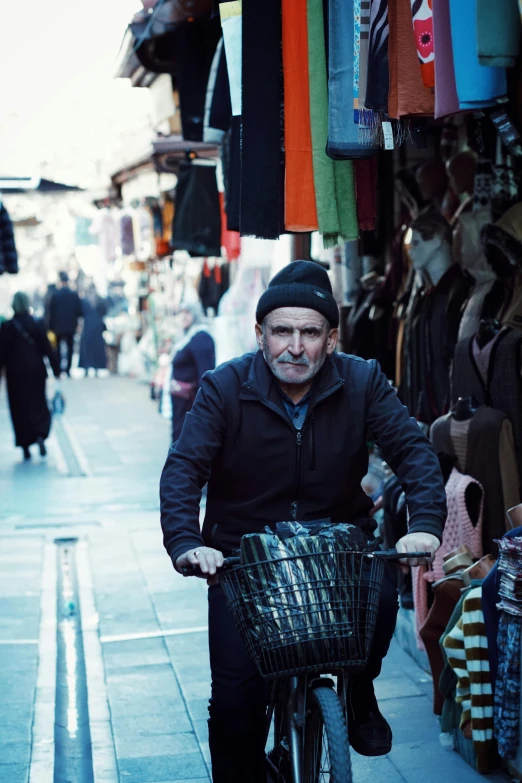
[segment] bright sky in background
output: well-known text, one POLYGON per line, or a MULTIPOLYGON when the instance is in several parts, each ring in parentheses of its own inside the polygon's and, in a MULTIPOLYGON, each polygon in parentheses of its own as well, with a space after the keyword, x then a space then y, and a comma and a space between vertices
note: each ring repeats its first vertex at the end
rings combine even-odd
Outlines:
POLYGON ((128 24, 134 12, 141 7, 138 0, 12 0, 2 4, 0 34, 0 174, 19 175, 36 174, 80 185, 108 184, 107 173, 117 169, 118 145, 132 144, 133 137, 146 126, 149 101, 147 90, 132 88, 127 80, 113 80, 115 59, 128 24))

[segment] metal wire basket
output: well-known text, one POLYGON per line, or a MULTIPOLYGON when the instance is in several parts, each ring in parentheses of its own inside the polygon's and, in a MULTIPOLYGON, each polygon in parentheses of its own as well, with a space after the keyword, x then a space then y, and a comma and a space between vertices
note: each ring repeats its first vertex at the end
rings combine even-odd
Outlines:
POLYGON ((385 565, 383 559, 373 553, 328 551, 239 566, 221 575, 220 580, 238 628, 250 655, 264 679, 339 669, 362 670, 366 665, 374 634, 385 565))

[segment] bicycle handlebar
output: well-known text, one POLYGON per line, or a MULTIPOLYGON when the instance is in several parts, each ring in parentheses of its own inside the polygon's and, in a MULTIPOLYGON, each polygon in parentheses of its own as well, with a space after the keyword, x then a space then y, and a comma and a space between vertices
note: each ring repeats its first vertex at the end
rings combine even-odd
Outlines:
MULTIPOLYGON (((398 562, 409 559, 431 560, 432 554, 428 552, 416 552, 400 553, 395 549, 390 550, 362 552, 360 553, 379 557, 390 562, 398 562)), ((199 564, 181 569, 181 572, 184 577, 196 577, 207 578, 209 574, 202 572, 199 564)), ((241 565, 240 557, 229 557, 224 560, 223 565, 216 570, 216 574, 218 575, 237 566, 241 565)), ((282 560, 287 559, 293 559, 297 557, 306 557, 310 555, 302 555, 298 556, 291 556, 291 558, 281 558, 282 560)), ((316 555, 322 553, 310 553, 316 555)), ((255 565, 253 563, 247 565, 255 565)))

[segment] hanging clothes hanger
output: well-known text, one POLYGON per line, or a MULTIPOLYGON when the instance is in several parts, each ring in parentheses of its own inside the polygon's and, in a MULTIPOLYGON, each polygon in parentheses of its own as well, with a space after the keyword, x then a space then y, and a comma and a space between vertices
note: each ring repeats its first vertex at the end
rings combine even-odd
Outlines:
POLYGON ((496 319, 484 319, 480 321, 478 331, 476 337, 477 343, 480 349, 484 348, 492 340, 496 337, 502 328, 502 324, 496 319))

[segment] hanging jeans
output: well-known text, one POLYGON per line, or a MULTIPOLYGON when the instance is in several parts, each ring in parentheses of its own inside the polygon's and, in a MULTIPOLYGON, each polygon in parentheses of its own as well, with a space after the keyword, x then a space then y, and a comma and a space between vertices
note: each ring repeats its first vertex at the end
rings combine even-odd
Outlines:
MULTIPOLYGON (((212 694, 209 707, 209 739, 212 763, 213 783, 230 783, 237 781, 243 783, 266 783, 266 766, 264 749, 266 710, 270 695, 270 684, 261 678, 244 645, 227 606, 225 595, 221 587, 217 585, 209 588, 209 644, 212 679, 212 694)), ((398 607, 397 592, 392 567, 386 566, 375 635, 366 673, 357 675, 358 685, 364 677, 371 681, 379 675, 383 659, 386 655, 394 632, 398 607)))

